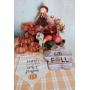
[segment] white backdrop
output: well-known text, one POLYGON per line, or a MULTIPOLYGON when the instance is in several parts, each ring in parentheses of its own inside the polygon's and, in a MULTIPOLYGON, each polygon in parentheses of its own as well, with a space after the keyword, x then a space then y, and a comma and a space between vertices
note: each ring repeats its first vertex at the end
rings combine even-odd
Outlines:
POLYGON ((38 6, 43 2, 45 2, 49 9, 49 15, 54 15, 52 16, 58 17, 62 19, 63 24, 65 24, 65 32, 62 34, 61 34, 64 39, 66 39, 66 45, 65 43, 66 48, 70 49, 72 51, 73 57, 74 59, 75 55, 74 52, 75 54, 75 21, 74 23, 75 19, 74 12, 75 12, 74 8, 75 8, 74 4, 74 0, 14 0, 15 4, 14 2, 15 6, 14 15, 14 24, 15 36, 19 34, 20 34, 21 29, 20 28, 21 23, 23 22, 34 21, 35 17, 37 14, 38 10, 38 6))

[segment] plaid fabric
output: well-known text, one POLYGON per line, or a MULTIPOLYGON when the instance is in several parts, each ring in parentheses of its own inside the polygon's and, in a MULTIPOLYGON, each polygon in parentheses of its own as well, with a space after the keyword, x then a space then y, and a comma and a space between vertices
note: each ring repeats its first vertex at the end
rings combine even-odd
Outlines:
MULTIPOLYGON (((15 81, 14 79, 15 83, 14 87, 15 89, 14 90, 75 90, 75 86, 74 73, 74 68, 70 69, 72 70, 63 70, 53 71, 49 71, 44 75, 46 76, 43 76, 39 81, 38 79, 34 85, 33 89, 32 88, 27 82, 23 80, 17 75, 16 74, 15 72, 15 79, 14 77, 15 81)), ((18 63, 18 60, 15 60, 15 71, 16 71, 18 63)))
MULTIPOLYGON (((15 58, 14 65, 15 63, 14 67, 15 71, 14 69, 15 73, 14 78, 14 90, 75 90, 75 83, 74 74, 75 76, 74 71, 74 66, 73 64, 73 68, 69 70, 63 70, 61 69, 57 71, 49 71, 44 75, 46 76, 44 76, 39 80, 37 80, 33 87, 33 89, 30 84, 29 84, 25 81, 23 80, 17 75, 16 74, 17 67, 19 63, 19 56, 16 60, 15 58)), ((16 53, 15 56, 16 58, 16 53)))

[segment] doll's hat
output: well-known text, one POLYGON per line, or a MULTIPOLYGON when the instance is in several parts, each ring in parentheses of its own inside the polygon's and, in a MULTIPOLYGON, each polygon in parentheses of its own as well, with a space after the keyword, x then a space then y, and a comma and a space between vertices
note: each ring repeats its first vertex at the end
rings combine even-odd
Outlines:
POLYGON ((46 3, 42 3, 39 8, 40 11, 41 8, 45 8, 47 11, 48 13, 48 7, 44 4, 46 3))

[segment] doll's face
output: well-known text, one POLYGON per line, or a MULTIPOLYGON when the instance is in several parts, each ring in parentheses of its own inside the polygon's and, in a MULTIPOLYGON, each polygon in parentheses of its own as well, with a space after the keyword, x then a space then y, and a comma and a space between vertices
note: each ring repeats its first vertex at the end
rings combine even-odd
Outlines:
POLYGON ((41 14, 47 14, 47 10, 45 8, 41 8, 40 11, 41 14))
POLYGON ((43 16, 47 16, 47 10, 45 8, 41 8, 40 11, 40 15, 43 16))

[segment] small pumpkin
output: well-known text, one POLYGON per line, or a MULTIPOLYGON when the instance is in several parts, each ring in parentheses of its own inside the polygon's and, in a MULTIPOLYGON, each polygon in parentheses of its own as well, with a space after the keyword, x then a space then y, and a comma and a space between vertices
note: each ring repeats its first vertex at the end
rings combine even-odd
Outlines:
POLYGON ((19 43, 26 44, 28 43, 28 38, 22 37, 21 37, 18 39, 19 43))
POLYGON ((22 23, 21 29, 25 32, 30 31, 28 30, 32 29, 33 25, 32 23, 24 23, 23 25, 22 23))
POLYGON ((28 49, 27 45, 25 44, 19 44, 15 46, 15 51, 17 54, 21 54, 25 53, 28 49))
POLYGON ((33 52, 33 51, 32 47, 33 48, 30 44, 28 47, 28 50, 31 52, 33 52))
POLYGON ((39 47, 40 47, 38 43, 34 42, 33 42, 28 46, 28 50, 31 52, 38 52, 39 51, 39 47))
POLYGON ((33 25, 32 29, 27 32, 31 35, 35 35, 41 30, 41 26, 39 25, 33 25))
POLYGON ((30 35, 27 42, 28 42, 29 45, 31 42, 34 42, 34 37, 31 35, 30 35))
POLYGON ((32 36, 36 35, 36 33, 34 29, 28 31, 29 35, 34 35, 32 36))
POLYGON ((41 30, 41 26, 39 25, 35 25, 34 27, 34 31, 37 33, 41 30))

